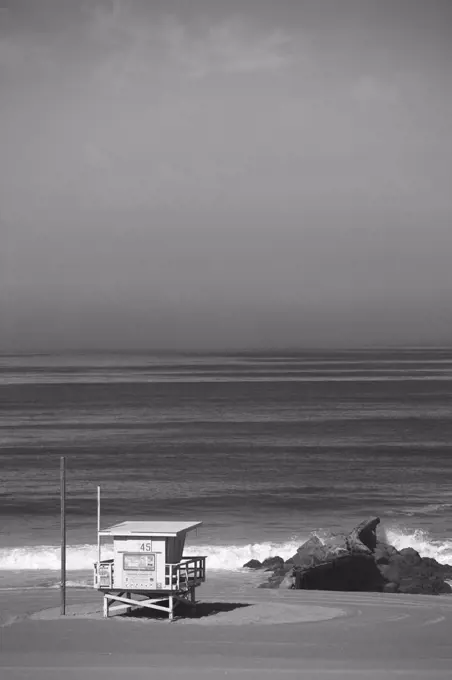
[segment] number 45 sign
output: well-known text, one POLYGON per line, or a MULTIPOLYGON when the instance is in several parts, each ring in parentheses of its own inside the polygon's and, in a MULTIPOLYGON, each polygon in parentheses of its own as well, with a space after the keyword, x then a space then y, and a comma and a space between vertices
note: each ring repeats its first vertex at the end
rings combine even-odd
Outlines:
POLYGON ((139 548, 140 552, 152 552, 152 543, 150 542, 144 542, 140 544, 139 548))

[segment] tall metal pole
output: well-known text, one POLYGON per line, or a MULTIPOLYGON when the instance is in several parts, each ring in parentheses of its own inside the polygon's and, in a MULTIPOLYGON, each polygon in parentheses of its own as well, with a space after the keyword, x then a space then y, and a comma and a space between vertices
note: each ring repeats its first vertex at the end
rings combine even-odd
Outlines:
POLYGON ((99 569, 101 558, 101 552, 100 533, 99 535, 100 529, 100 497, 101 499, 100 490, 100 486, 98 486, 97 489, 97 537, 98 559, 98 572, 99 574, 99 569))
POLYGON ((60 496, 61 518, 61 584, 60 582, 61 590, 61 615, 65 615, 66 611, 66 510, 65 506, 66 486, 65 463, 65 457, 60 457, 60 496))

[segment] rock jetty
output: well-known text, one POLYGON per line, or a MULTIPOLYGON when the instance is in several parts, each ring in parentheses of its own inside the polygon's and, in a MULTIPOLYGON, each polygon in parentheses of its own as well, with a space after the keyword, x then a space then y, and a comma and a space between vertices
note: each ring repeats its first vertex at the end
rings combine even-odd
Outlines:
POLYGON ((261 588, 280 588, 297 589, 402 593, 439 594, 452 593, 452 588, 446 581, 452 578, 452 565, 444 565, 431 558, 423 558, 413 548, 406 548, 400 551, 386 542, 378 540, 376 529, 381 520, 377 517, 363 521, 348 534, 335 534, 321 540, 315 535, 298 548, 297 552, 287 561, 278 556, 268 558, 262 562, 252 560, 243 566, 250 569, 256 569, 271 572, 266 582, 260 584, 261 588))

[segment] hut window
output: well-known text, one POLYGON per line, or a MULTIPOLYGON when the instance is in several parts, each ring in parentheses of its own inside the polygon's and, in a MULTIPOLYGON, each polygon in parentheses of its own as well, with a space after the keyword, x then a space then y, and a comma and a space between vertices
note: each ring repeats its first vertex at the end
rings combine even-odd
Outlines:
POLYGON ((155 571, 155 554, 129 553, 123 554, 123 566, 124 570, 141 571, 155 571))

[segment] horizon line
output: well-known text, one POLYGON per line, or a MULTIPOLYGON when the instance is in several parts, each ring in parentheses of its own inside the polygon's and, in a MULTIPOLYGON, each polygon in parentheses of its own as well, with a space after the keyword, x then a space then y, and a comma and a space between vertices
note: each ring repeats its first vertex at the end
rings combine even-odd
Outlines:
POLYGON ((127 355, 186 356, 198 356, 202 355, 219 356, 256 355, 277 355, 321 353, 329 353, 376 352, 397 351, 401 352, 414 351, 452 351, 452 344, 424 344, 410 345, 401 343, 392 345, 388 344, 345 346, 338 345, 295 347, 270 347, 266 348, 248 347, 230 349, 206 348, 194 349, 174 348, 170 349, 164 348, 127 348, 123 347, 113 348, 57 348, 45 350, 38 349, 16 350, 9 348, 0 348, 0 357, 25 356, 57 356, 80 355, 127 355))

